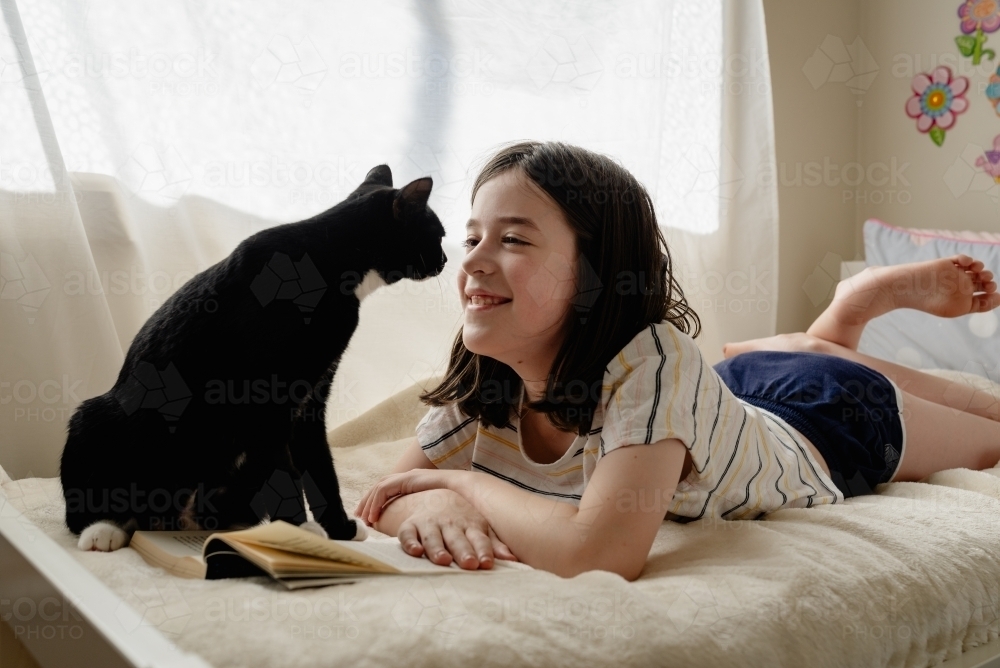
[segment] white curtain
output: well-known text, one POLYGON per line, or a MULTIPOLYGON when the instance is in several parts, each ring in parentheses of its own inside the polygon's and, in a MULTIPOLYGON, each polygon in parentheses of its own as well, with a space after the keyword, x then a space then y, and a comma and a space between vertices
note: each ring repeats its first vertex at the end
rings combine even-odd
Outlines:
POLYGON ((133 335, 152 312, 185 280, 226 256, 241 239, 265 227, 310 217, 340 201, 376 163, 390 164, 397 187, 425 174, 435 179, 430 204, 445 223, 450 264, 439 280, 384 289, 365 302, 359 329, 338 372, 328 407, 328 426, 336 427, 409 385, 441 372, 461 317, 454 282, 472 178, 497 143, 524 138, 568 141, 615 157, 650 189, 667 232, 680 278, 705 326, 698 340, 710 361, 720 360, 723 341, 774 334, 777 221, 775 186, 756 175, 774 173, 772 114, 761 0, 701 0, 477 2, 473 0, 341 3, 296 2, 183 4, 141 1, 0 0, 0 459, 12 477, 56 475, 68 418, 80 401, 111 389, 133 335))

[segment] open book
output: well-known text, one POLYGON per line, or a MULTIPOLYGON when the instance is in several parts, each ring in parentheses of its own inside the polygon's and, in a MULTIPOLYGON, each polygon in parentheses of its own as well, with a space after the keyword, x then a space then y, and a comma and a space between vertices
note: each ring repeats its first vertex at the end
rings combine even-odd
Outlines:
POLYGON ((349 583, 377 575, 419 575, 453 573, 486 573, 530 569, 526 564, 495 559, 492 569, 465 570, 453 562, 448 566, 437 565, 425 558, 408 555, 396 540, 343 541, 326 539, 291 524, 279 520, 244 530, 222 532, 204 531, 135 531, 129 544, 148 562, 180 577, 206 579, 261 576, 271 576, 289 589, 349 583))

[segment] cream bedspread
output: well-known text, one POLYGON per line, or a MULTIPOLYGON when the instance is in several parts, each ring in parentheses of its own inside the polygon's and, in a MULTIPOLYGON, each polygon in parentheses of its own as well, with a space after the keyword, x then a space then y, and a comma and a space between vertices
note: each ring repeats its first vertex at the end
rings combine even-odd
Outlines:
MULTIPOLYGON (((760 521, 663 523, 641 578, 632 584, 608 572, 594 571, 566 580, 542 571, 524 570, 500 575, 385 578, 357 584, 290 593, 265 579, 198 581, 178 579, 148 565, 131 549, 109 554, 79 552, 63 521, 63 505, 58 478, 11 481, 0 472, 8 502, 30 523, 53 538, 144 617, 184 649, 198 653, 215 666, 506 666, 510 665, 723 666, 930 666, 998 637, 1000 621, 1000 467, 981 472, 950 469, 919 483, 893 483, 880 487, 880 494, 854 498, 842 505, 780 510, 760 521)), ((352 509, 363 491, 390 469, 426 408, 416 401, 417 386, 396 395, 330 434, 345 504, 352 509)), ((123 625, 135 624, 133 616, 121 615, 123 625)))

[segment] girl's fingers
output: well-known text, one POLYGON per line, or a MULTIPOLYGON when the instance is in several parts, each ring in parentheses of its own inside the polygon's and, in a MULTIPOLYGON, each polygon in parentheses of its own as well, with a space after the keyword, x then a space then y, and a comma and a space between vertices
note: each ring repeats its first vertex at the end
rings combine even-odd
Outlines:
POLYGON ((372 514, 373 507, 377 506, 377 500, 380 493, 377 487, 376 489, 373 490, 373 494, 370 496, 365 508, 364 515, 365 519, 370 522, 374 521, 372 514))
POLYGON ((491 527, 489 530, 489 536, 491 540, 493 548, 493 551, 497 558, 514 561, 519 561, 507 545, 499 539, 491 527))
POLYGON ((477 528, 472 527, 466 530, 466 536, 473 547, 478 561, 479 568, 488 569, 492 568, 494 558, 492 540, 477 528))
POLYGON ((365 499, 364 504, 360 517, 367 522, 369 521, 369 512, 371 504, 372 497, 377 488, 377 484, 375 488, 374 486, 369 492, 365 499))
POLYGON ((441 532, 443 536, 445 546, 452 557, 458 565, 464 569, 471 570, 477 569, 479 562, 474 550, 465 534, 465 531, 449 524, 442 527, 441 532))
POLYGON ((444 548, 444 541, 439 527, 436 522, 428 521, 417 525, 417 531, 420 537, 424 552, 428 559, 437 564, 446 566, 450 564, 452 559, 451 554, 444 548))
POLYGON ((382 498, 384 494, 382 487, 382 483, 378 483, 372 491, 367 502, 364 512, 364 516, 369 522, 374 522, 376 517, 374 511, 376 508, 380 508, 383 503, 382 498))
POLYGON ((420 557, 423 554, 424 548, 420 541, 420 537, 414 524, 408 521, 404 521, 399 527, 398 538, 403 549, 412 556, 420 557))
POLYGON ((377 521, 381 516, 382 511, 385 505, 400 495, 396 494, 398 495, 387 497, 382 504, 373 504, 373 508, 371 509, 372 521, 373 522, 377 521))
POLYGON ((364 494, 355 509, 354 514, 355 517, 363 517, 362 512, 371 493, 371 490, 370 490, 364 494))
POLYGON ((387 486, 393 483, 383 480, 378 483, 372 491, 365 509, 365 516, 369 521, 373 522, 377 520, 380 510, 390 496, 387 486))

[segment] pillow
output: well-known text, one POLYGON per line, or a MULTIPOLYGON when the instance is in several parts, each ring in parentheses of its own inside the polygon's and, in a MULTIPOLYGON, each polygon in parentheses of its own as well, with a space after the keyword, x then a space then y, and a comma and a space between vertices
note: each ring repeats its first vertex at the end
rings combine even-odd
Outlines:
MULTIPOLYGON (((967 372, 996 381, 1000 379, 1000 336, 997 310, 953 318, 943 318, 912 309, 898 309, 869 322, 858 345, 859 352, 919 369, 940 368, 967 372)), ((895 227, 877 219, 868 219, 863 227, 866 262, 868 266, 893 265, 944 257, 962 253, 982 261, 990 271, 1000 277, 1000 233, 919 229, 895 227)))

